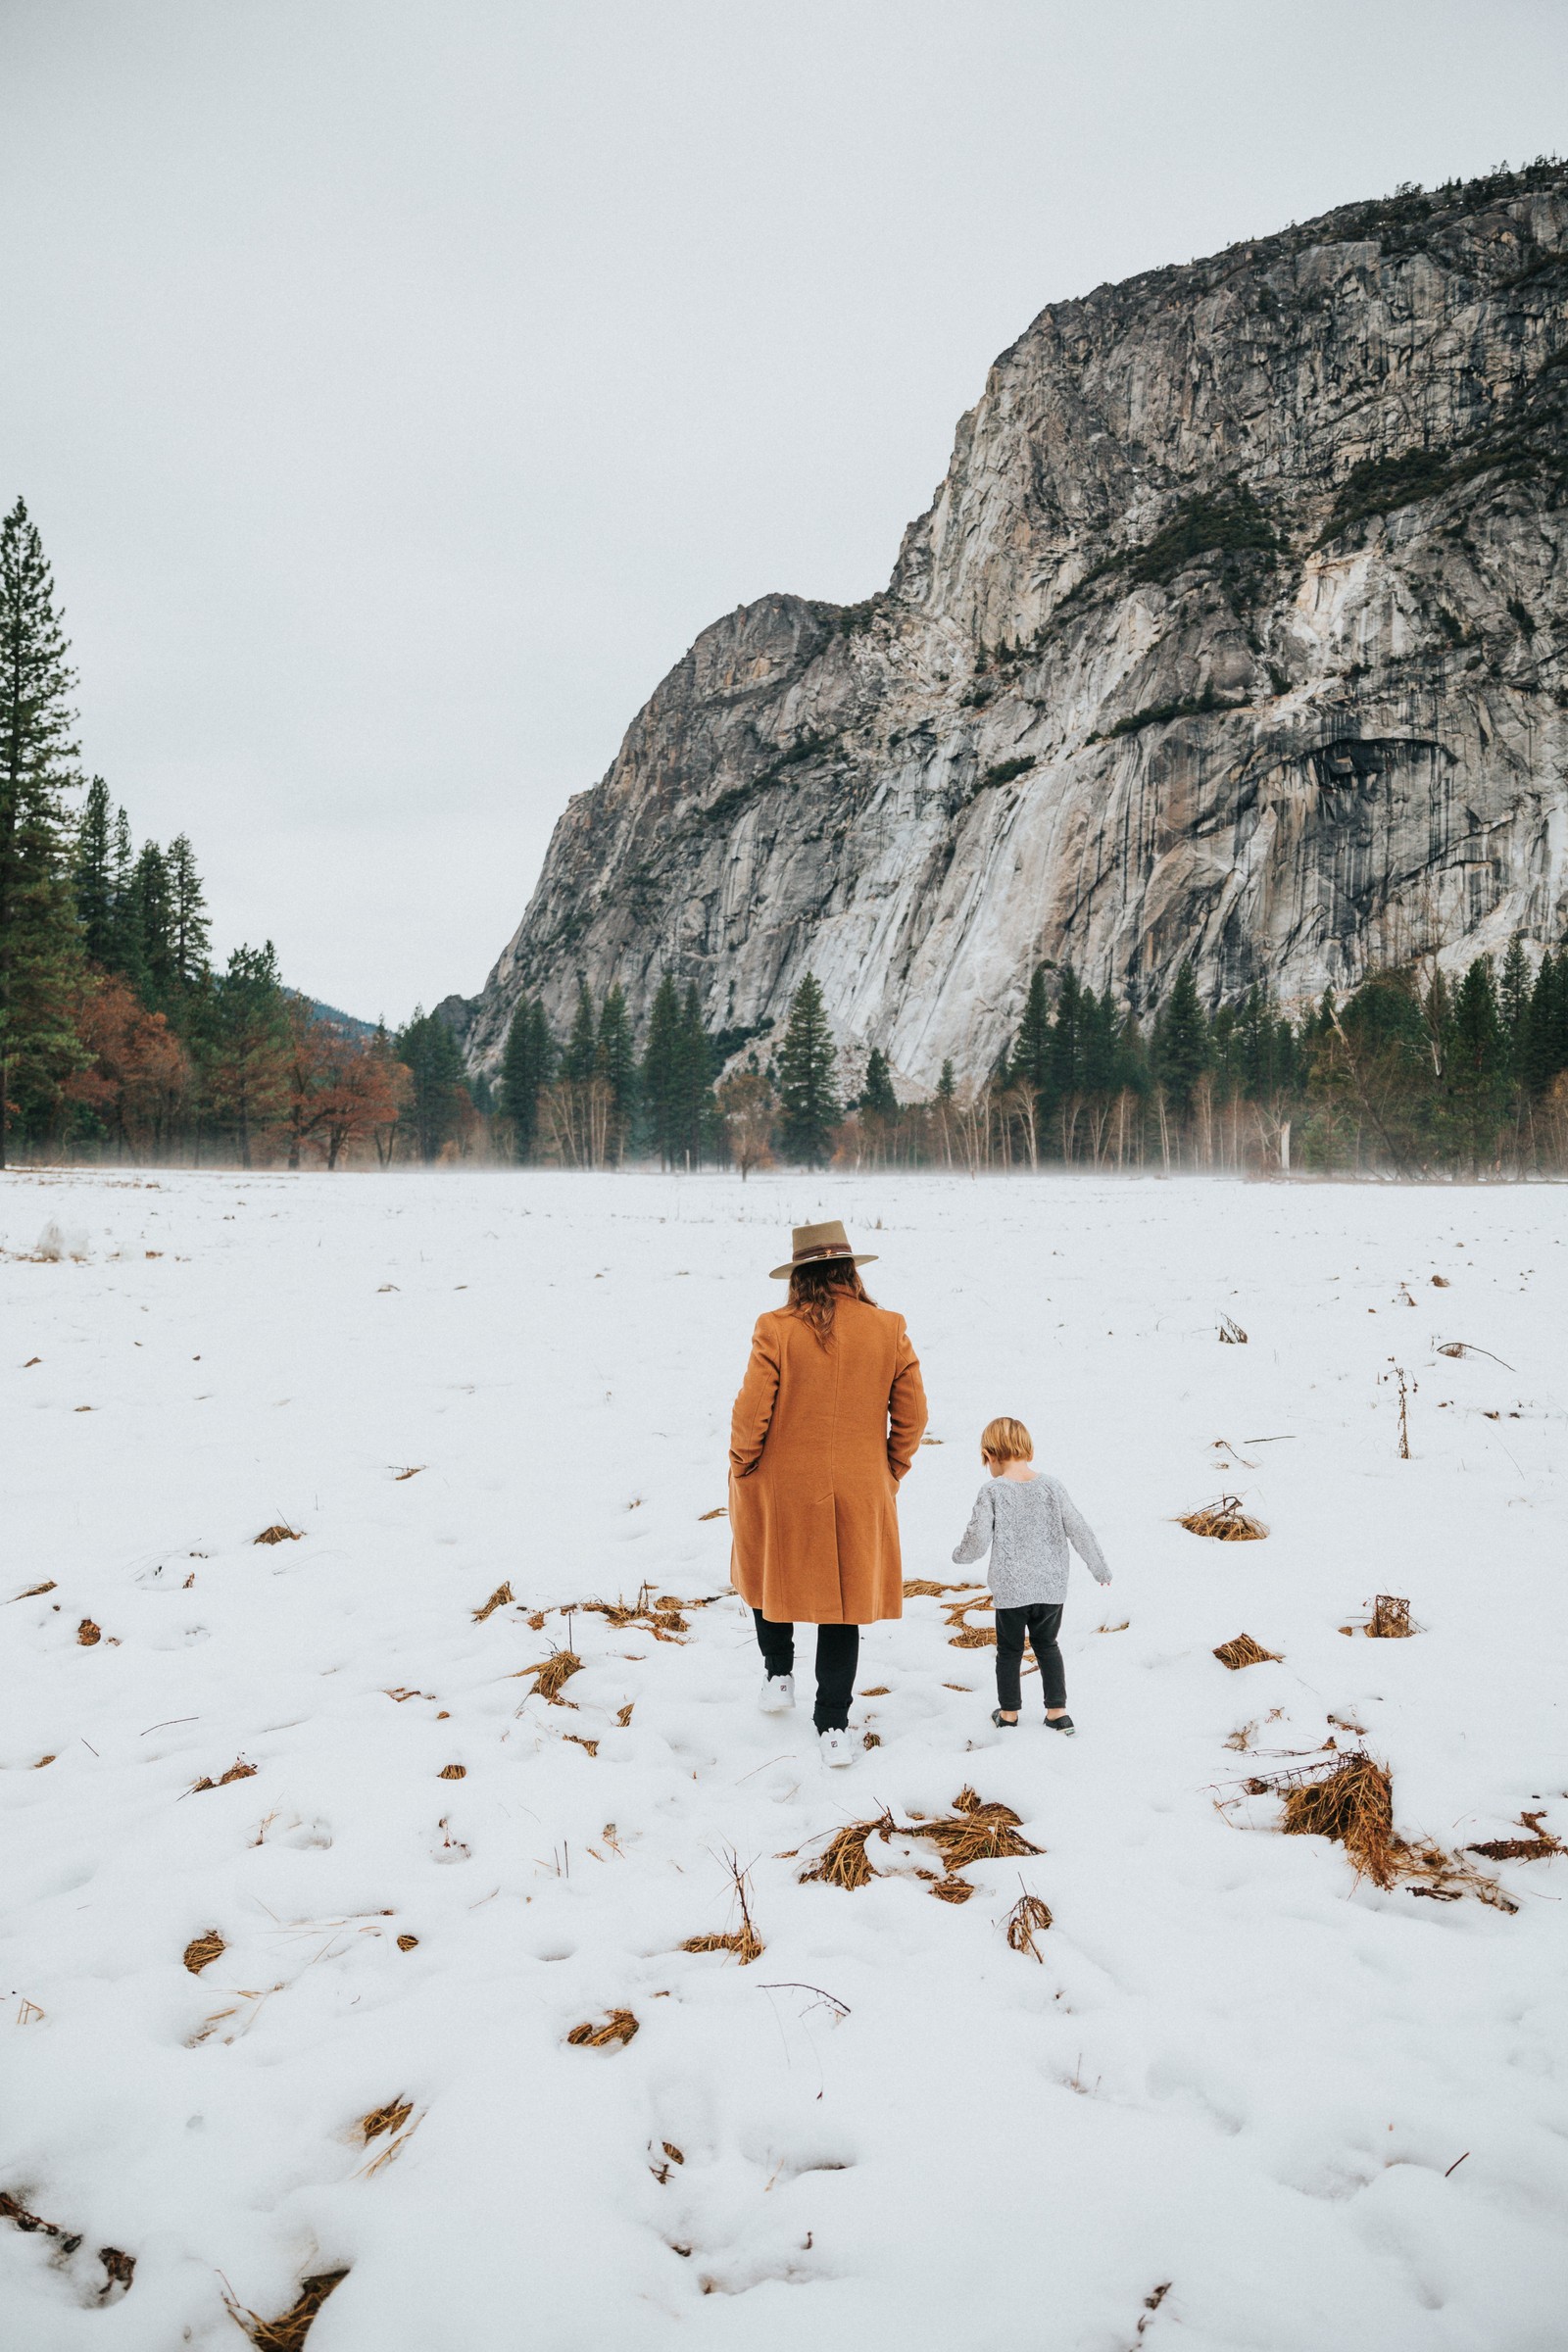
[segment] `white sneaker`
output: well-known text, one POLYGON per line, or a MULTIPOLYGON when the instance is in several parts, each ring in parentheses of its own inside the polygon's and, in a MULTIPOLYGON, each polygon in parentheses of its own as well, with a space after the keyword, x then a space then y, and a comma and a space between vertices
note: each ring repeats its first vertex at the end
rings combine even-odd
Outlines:
POLYGON ((791 1710, 795 1704, 795 1688, 792 1674, 765 1678, 759 1695, 759 1705, 762 1712, 779 1713, 791 1710))
POLYGON ((853 1763, 855 1754, 850 1733, 847 1729, 826 1729, 819 1734, 820 1750, 824 1766, 843 1769, 853 1763))

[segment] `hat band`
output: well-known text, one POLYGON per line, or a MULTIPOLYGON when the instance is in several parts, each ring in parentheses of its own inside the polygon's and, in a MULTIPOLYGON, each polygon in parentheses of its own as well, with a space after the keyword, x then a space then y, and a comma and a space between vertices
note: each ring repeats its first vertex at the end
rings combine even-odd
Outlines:
POLYGON ((848 1256, 853 1254, 850 1245, 828 1245, 797 1256, 792 1262, 797 1265, 805 1265, 821 1259, 848 1256))

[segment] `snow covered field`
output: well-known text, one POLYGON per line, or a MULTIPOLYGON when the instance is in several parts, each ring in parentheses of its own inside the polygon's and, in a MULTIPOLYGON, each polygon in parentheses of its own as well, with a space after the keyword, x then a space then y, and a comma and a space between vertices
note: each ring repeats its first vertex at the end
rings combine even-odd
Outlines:
POLYGON ((1353 1189, 1073 1179, 123 1175, 0 1179, 6 1462, 0 1630, 0 2189, 66 2237, 0 2221, 0 2337, 11 2352, 166 2352, 244 2343, 223 2299, 276 2318, 310 2278, 347 2271, 310 2329, 309 2352, 602 2352, 605 2347, 836 2352, 1555 2352, 1566 2336, 1568 2146, 1563 1983, 1568 1860, 1486 1863, 1518 1911, 1357 1884, 1341 1845, 1278 1833, 1279 1803, 1241 1785, 1335 1739, 1391 1766, 1396 1828, 1453 1847, 1514 1835, 1524 1808, 1568 1837, 1563 1486, 1568 1264, 1561 1190, 1353 1189), (750 1621, 733 1595, 686 1612, 684 1641, 562 1603, 725 1593, 727 1410, 790 1224, 823 1214, 882 1252, 867 1285, 907 1316, 929 1386, 933 1438, 903 1492, 906 1576, 943 1581, 980 1476, 973 1439, 991 1413, 1019 1413, 1103 1540, 1116 1579, 1105 1594, 1077 1567, 1063 1634, 1077 1740, 1046 1735, 1033 1681, 1016 1735, 992 1731, 992 1651, 955 1645, 938 1597, 865 1636, 855 1724, 879 1740, 847 1774, 822 1773, 808 1713, 763 1717, 750 1621), (970 1901, 932 1900, 929 1844, 872 1838, 873 1883, 852 1892, 799 1877, 848 1820, 946 1814, 964 1786, 1014 1807, 1039 1856, 972 1865, 970 1901), (1213 1544, 1172 1522, 1228 1490, 1271 1528, 1266 1543, 1213 1544), (761 1958, 681 1951, 685 1938, 738 1927, 727 1855, 745 1868, 761 1958), (1377 1592, 1409 1596, 1416 1639, 1342 1635, 1377 1592), (1052 1907, 1038 1964, 1003 1932, 1021 1890, 1052 1907), (568 1644, 584 1661, 551 1705, 521 1672, 568 1644), (639 2022, 629 2045, 570 2046, 569 2030, 623 2008, 639 2022), (1228 1673, 1211 1651, 1244 1630, 1284 1659, 1228 1673), (50 1220, 85 1258, 29 1258, 50 1220), (1402 1461, 1394 1365, 1416 1383, 1402 1461), (392 2103, 411 2112, 366 2142, 359 2120, 392 2103), (181 1956, 211 1931, 225 1947, 197 1972, 181 1956), (135 2259, 129 2289, 105 2271, 104 2246, 135 2259))

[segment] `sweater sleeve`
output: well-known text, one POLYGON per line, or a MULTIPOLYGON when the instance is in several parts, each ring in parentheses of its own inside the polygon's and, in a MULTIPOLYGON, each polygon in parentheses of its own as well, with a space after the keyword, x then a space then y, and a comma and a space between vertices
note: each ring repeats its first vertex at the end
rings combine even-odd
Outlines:
POLYGON ((905 1326, 900 1324, 895 1370, 889 1397, 888 1462, 896 1483, 902 1480, 910 1468, 914 1454, 927 1424, 928 1410, 919 1365, 905 1326))
POLYGON ((1097 1581, 1103 1585, 1109 1581, 1110 1572, 1096 1537, 1059 1482, 1054 1482, 1064 1530, 1072 1545, 1097 1581))
POLYGON ((777 1338, 765 1316, 756 1324, 748 1368, 733 1407, 729 1461, 736 1476, 747 1477, 755 1471, 760 1458, 776 1401, 780 1371, 777 1338))
POLYGON ((984 1557, 991 1545, 994 1529, 994 1515, 991 1488, 987 1486, 979 1491, 965 1534, 952 1555, 955 1564, 965 1564, 977 1561, 984 1557))

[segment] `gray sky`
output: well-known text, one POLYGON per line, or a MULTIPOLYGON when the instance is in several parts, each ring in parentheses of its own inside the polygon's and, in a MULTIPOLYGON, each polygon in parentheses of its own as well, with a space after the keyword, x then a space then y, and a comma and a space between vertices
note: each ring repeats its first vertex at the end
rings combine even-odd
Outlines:
POLYGON ((368 1017, 476 987, 522 910, 559 808, 604 770, 636 708, 709 619, 774 588, 853 601, 885 584, 905 522, 925 507, 988 365, 1046 302, 1416 179, 1426 184, 1564 146, 1568 11, 1555 0, 1321 0, 1310 8, 1260 0, 2 0, 0 25, 0 293, 9 348, 0 379, 0 497, 26 496, 52 556, 77 656, 83 750, 145 833, 191 832, 209 881, 219 948, 272 935, 292 982, 368 1017))

